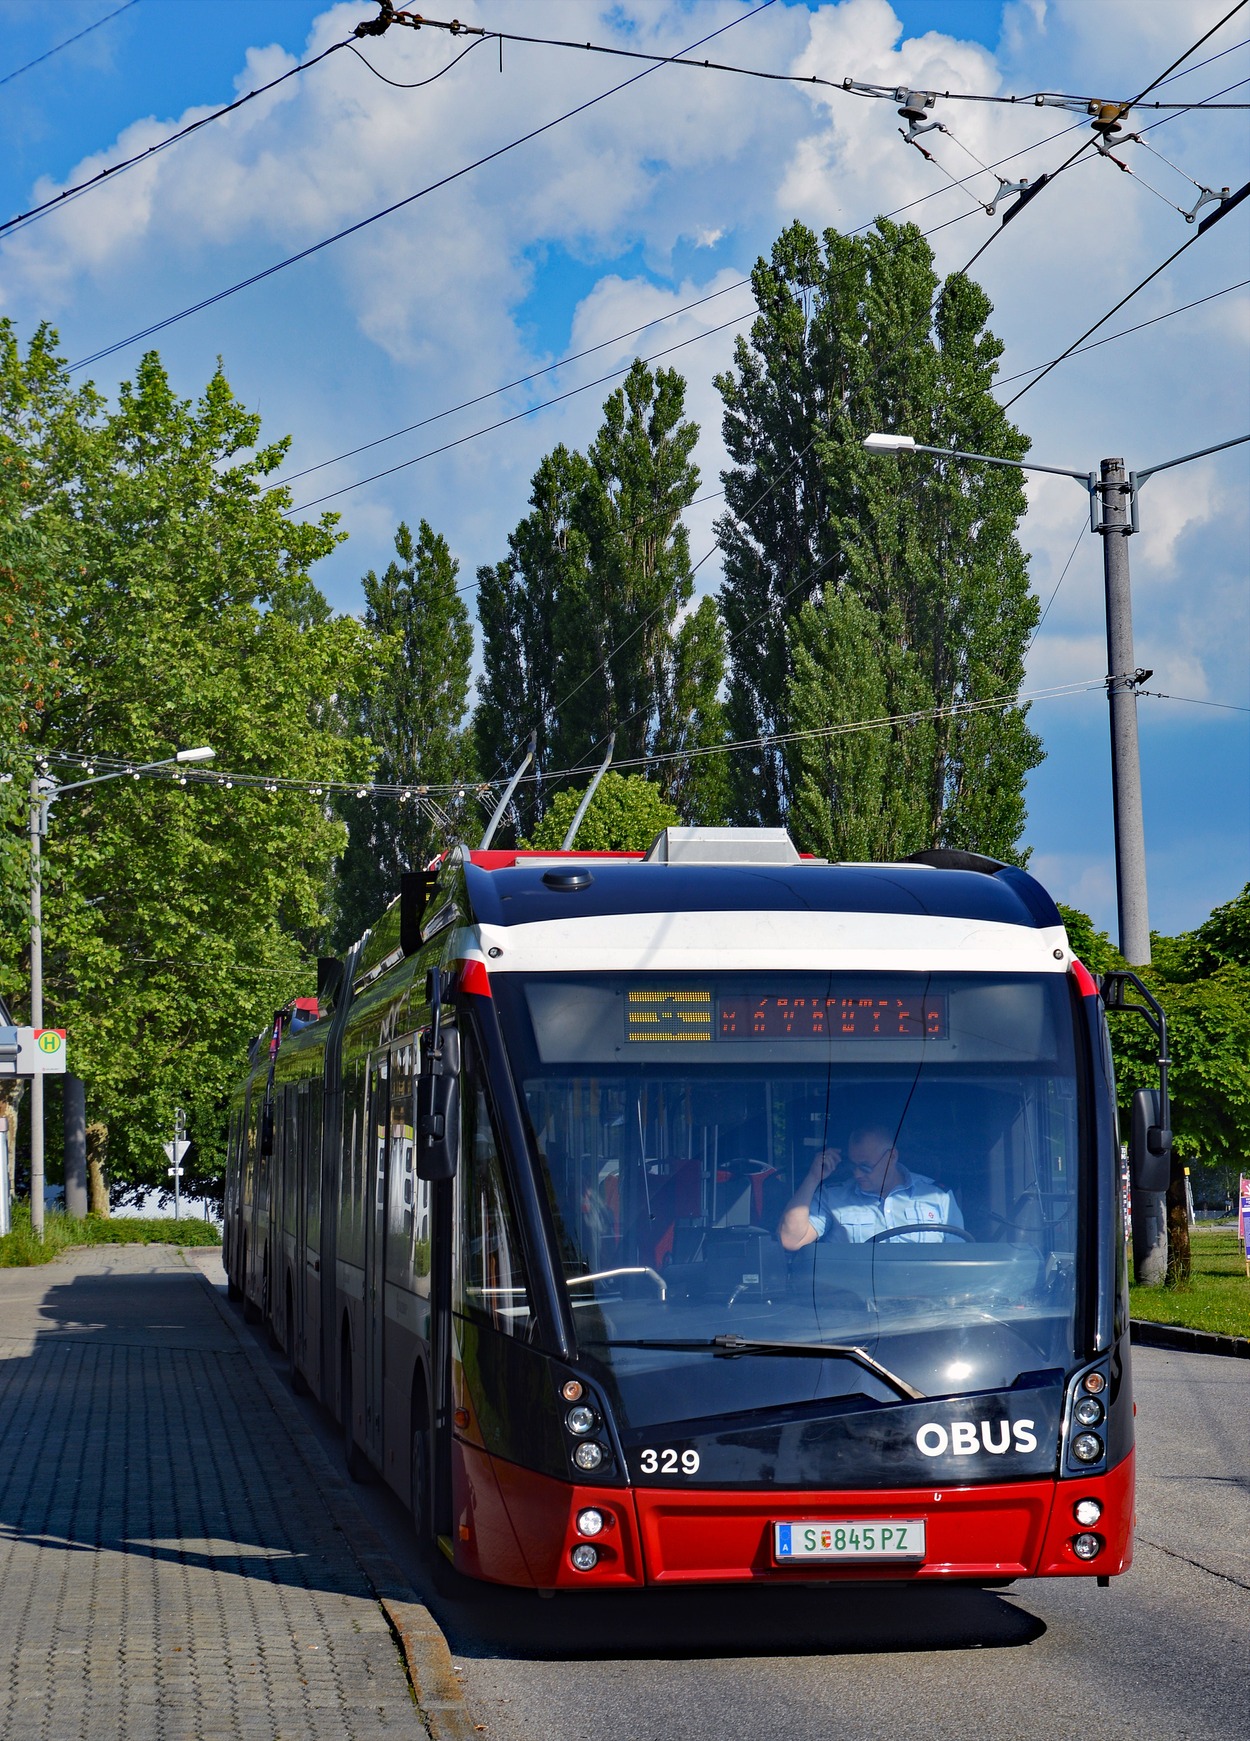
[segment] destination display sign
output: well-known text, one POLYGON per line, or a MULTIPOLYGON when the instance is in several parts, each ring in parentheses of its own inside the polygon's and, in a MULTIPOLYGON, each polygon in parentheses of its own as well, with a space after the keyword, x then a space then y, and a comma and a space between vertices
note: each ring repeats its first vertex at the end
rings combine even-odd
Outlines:
POLYGON ((876 997, 861 991, 849 996, 819 996, 786 994, 723 996, 717 999, 717 1035, 722 1040, 830 1039, 946 1039, 948 1034, 947 998, 943 993, 876 997))

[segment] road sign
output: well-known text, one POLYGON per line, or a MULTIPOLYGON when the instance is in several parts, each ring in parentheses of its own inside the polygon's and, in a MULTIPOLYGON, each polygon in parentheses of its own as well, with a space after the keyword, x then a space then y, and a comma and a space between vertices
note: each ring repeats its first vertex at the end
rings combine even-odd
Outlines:
POLYGON ((0 1025, 0 1077, 27 1077, 66 1073, 66 1030, 0 1025))
POLYGON ((171 1177, 176 1170, 181 1172, 181 1163, 191 1145, 189 1140, 185 1139, 164 1143, 163 1148, 167 1158, 172 1164, 169 1170, 171 1177))

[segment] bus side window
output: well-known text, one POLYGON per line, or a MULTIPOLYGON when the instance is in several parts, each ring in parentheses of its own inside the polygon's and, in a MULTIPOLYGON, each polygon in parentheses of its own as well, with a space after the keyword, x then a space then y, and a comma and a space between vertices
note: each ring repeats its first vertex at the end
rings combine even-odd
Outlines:
POLYGON ((457 1180, 458 1209, 453 1292, 455 1310, 483 1317, 499 1332, 522 1337, 528 1334, 531 1320, 528 1292, 514 1219, 508 1201, 501 1163, 483 1089, 467 1074, 462 1095, 463 1137, 457 1180))
POLYGON ((427 1295, 430 1269, 429 1183, 415 1177, 414 1088, 415 1042, 407 1042, 392 1048, 390 1084, 390 1147, 387 1252, 387 1279, 427 1295))

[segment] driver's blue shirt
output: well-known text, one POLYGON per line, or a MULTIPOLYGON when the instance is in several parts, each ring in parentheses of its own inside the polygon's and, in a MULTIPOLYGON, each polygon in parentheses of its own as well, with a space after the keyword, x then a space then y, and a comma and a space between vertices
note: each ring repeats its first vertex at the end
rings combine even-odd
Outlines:
POLYGON ((887 1229, 914 1226, 918 1231, 897 1236, 900 1242, 941 1242, 946 1236, 938 1231, 924 1231, 926 1222, 963 1228, 963 1218, 953 1194, 930 1178, 899 1168, 903 1181, 885 1196, 862 1192, 856 1184, 823 1182, 813 1197, 808 1218, 819 1239, 825 1237, 832 1217, 850 1242, 863 1243, 887 1229))

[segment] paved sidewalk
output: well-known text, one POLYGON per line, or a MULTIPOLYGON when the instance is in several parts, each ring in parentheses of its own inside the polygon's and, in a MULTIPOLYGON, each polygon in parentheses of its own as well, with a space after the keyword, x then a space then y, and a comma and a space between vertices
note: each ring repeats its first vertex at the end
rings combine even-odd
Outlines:
POLYGON ((194 1259, 168 1247, 95 1247, 77 1251, 40 1270, 0 1270, 0 1741, 243 1741, 426 1736, 391 1629, 317 1483, 316 1473, 193 1266, 194 1259))

